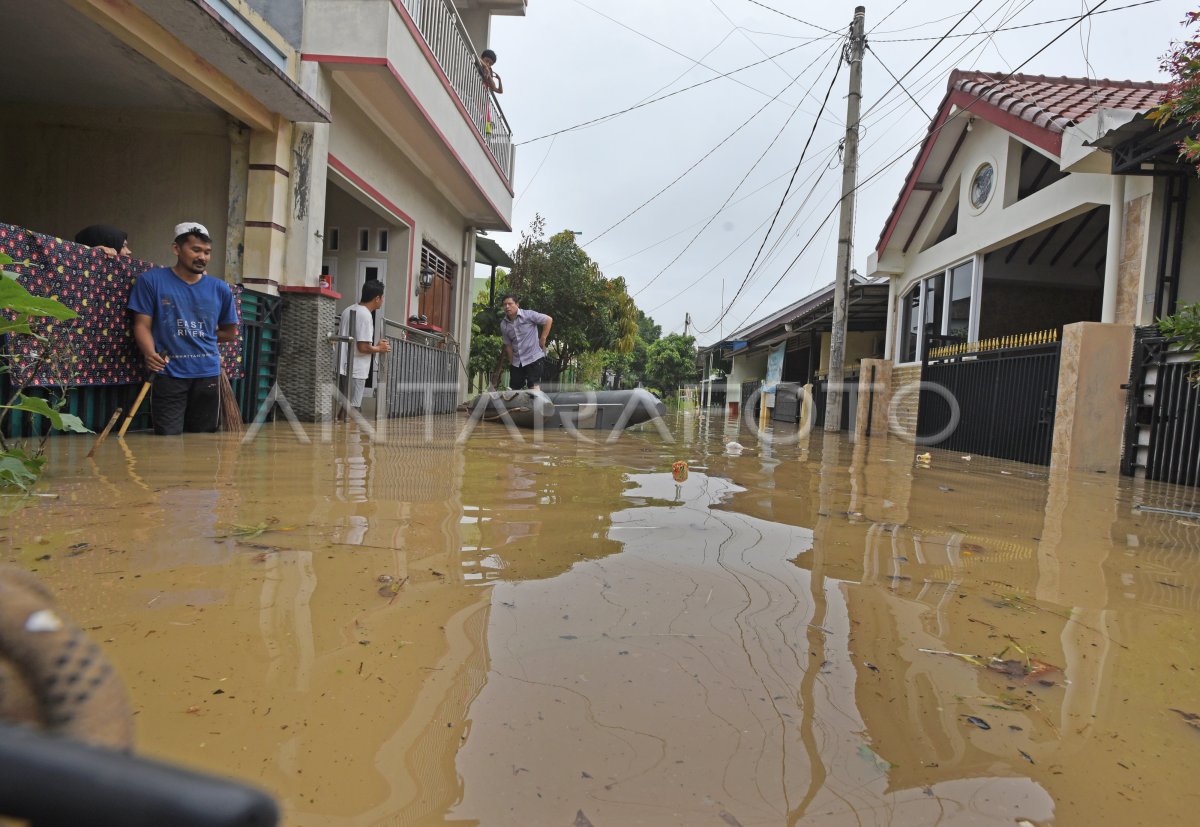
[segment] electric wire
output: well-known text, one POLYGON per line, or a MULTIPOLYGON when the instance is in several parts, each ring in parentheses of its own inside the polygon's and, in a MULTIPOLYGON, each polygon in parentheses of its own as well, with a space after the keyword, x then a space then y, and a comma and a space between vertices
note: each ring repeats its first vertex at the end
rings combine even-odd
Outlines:
POLYGON ((765 103, 749 117, 674 179, 623 217, 581 246, 586 247, 594 243, 621 225, 673 187, 759 116, 766 108, 794 84, 792 79, 773 98, 765 103))
POLYGON ((867 32, 868 35, 873 32, 888 19, 907 4, 908 0, 901 0, 899 3, 873 26, 867 32))
POLYGON ((763 59, 737 68, 708 79, 655 98, 643 101, 629 107, 594 118, 523 141, 515 143, 514 146, 523 146, 600 123, 700 87, 763 64, 773 59, 798 50, 813 43, 828 39, 828 35, 811 39, 802 44, 794 46, 763 59))
POLYGON ((832 34, 840 34, 840 32, 826 28, 794 16, 760 2, 759 0, 748 0, 746 1, 777 14, 810 27, 832 34))
POLYGON ((904 84, 895 75, 878 54, 867 44, 865 48, 878 62, 879 64, 908 97, 919 111, 928 118, 932 118, 904 84))
MULTIPOLYGON (((1072 24, 1046 43, 1017 67, 973 96, 972 100, 961 106, 938 127, 929 131, 927 136, 920 141, 907 147, 854 186, 850 192, 856 193, 927 140, 961 117, 969 117, 970 110, 996 87, 1004 83, 1048 49, 1059 40, 1098 11, 1108 0, 1101 0, 1094 6, 1072 20, 1072 24)), ((846 193, 834 203, 803 247, 747 316, 752 316, 797 263, 825 224, 830 219, 850 193, 846 193)), ((728 307, 723 308, 716 322, 704 330, 697 326, 697 335, 710 332, 720 324, 733 306, 732 299, 728 307)))
MULTIPOLYGON (((794 170, 778 206, 775 211, 767 231, 764 235, 759 247, 742 281, 730 302, 730 307, 735 302, 749 282, 766 244, 771 235, 789 193, 806 155, 819 122, 819 118, 814 121, 812 129, 806 141, 794 170)), ((825 97, 827 102, 839 72, 835 72, 834 76, 825 97)), ((842 61, 838 63, 839 70, 842 61)), ((822 110, 825 105, 823 101, 822 110)))
MULTIPOLYGON (((778 130, 768 145, 749 168, 718 209, 679 252, 645 284, 631 295, 635 297, 643 292, 653 284, 677 262, 729 204, 749 177, 779 140, 799 108, 799 103, 796 108, 778 130)), ((834 72, 829 88, 814 120, 813 133, 821 119, 839 72, 841 61, 839 60, 834 72)), ((798 73, 796 77, 789 82, 789 88, 821 57, 818 56, 798 73)), ((831 51, 830 60, 817 76, 821 77, 828 68, 829 63, 837 56, 839 51, 836 47, 831 51)), ((801 101, 813 90, 810 84, 801 101)), ((811 142, 812 132, 808 138, 811 142)))
MULTIPOLYGON (((1074 16, 1054 19, 1019 25, 994 29, 985 34, 990 34, 1036 27, 1075 20, 1074 16)), ((1094 14, 1107 14, 1157 3, 1165 0, 1140 0, 1142 1, 1091 13, 1094 14)), ((930 37, 908 38, 874 38, 875 42, 887 42, 891 43, 928 41, 944 39, 946 36, 939 38, 931 36, 930 37)), ((949 35, 950 38, 958 38, 972 36, 965 34, 949 35)))
MULTIPOLYGON (((581 0, 572 0, 577 4, 642 38, 647 40, 664 49, 710 71, 718 71, 695 60, 686 54, 607 14, 589 5, 581 0)), ((735 82, 749 90, 764 96, 768 94, 755 87, 734 78, 735 82)))

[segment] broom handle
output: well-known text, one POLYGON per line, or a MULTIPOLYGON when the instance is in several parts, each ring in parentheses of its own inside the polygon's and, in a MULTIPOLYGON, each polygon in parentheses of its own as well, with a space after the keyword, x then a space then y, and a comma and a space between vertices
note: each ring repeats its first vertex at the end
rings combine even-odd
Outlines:
POLYGON ((137 413, 145 397, 151 386, 151 382, 147 379, 144 383, 129 413, 118 431, 118 438, 123 438, 134 417, 137 413))
POLYGON ((111 416, 107 424, 98 437, 86 456, 88 458, 92 458, 98 448, 107 437, 117 421, 123 412, 123 408, 118 407, 111 416))

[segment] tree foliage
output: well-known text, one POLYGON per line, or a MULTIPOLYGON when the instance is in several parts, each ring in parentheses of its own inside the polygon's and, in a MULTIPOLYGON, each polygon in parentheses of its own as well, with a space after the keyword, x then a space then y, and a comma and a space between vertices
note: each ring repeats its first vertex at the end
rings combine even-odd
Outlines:
POLYGON ((670 334, 648 345, 645 382, 665 392, 669 392, 697 379, 695 337, 676 334, 670 334))
POLYGON ((545 220, 537 215, 513 256, 514 267, 508 278, 510 291, 516 294, 523 308, 536 310, 552 316, 554 320, 548 344, 548 358, 560 374, 576 357, 602 350, 629 352, 634 348, 638 330, 637 309, 621 278, 606 279, 598 265, 578 246, 574 232, 563 231, 547 238, 545 234, 545 220))
MULTIPOLYGON (((12 354, 4 353, 2 370, 9 373, 13 391, 6 404, 0 404, 0 488, 13 487, 28 490, 38 479, 45 462, 44 451, 49 432, 34 446, 13 441, 3 436, 3 424, 11 410, 46 417, 53 429, 86 433, 90 432, 78 417, 61 412, 66 402, 70 358, 62 337, 56 333, 54 322, 75 319, 77 314, 56 300, 31 295, 18 281, 19 275, 3 270, 0 275, 0 332, 6 335, 10 347, 16 336, 34 339, 38 344, 38 361, 28 370, 23 372, 24 379, 16 380, 9 366, 13 364, 12 354), (29 382, 43 367, 64 380, 53 400, 25 395, 29 382)), ((9 256, 0 253, 0 266, 13 263, 9 256)))
MULTIPOLYGON (((1200 129, 1200 40, 1190 31, 1182 42, 1175 43, 1163 57, 1160 66, 1171 78, 1165 100, 1152 110, 1149 117, 1159 128, 1174 123, 1189 124, 1200 129)), ((1180 145, 1181 158, 1194 165, 1200 170, 1200 142, 1195 137, 1189 136, 1184 138, 1180 145)), ((1200 23, 1200 11, 1190 11, 1181 24, 1189 28, 1200 23)))

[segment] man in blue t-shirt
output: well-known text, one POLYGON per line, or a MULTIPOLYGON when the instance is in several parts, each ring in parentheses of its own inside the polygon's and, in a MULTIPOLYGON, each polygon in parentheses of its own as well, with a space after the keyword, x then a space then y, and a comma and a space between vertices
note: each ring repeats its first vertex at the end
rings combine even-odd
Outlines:
POLYGON ((213 249, 208 229, 194 221, 176 225, 173 248, 178 260, 172 268, 152 268, 139 276, 127 304, 133 315, 133 336, 152 376, 152 416, 155 434, 173 435, 185 432, 216 432, 220 405, 218 380, 222 367, 217 343, 233 341, 237 338, 237 317, 231 289, 225 282, 205 273, 213 249))

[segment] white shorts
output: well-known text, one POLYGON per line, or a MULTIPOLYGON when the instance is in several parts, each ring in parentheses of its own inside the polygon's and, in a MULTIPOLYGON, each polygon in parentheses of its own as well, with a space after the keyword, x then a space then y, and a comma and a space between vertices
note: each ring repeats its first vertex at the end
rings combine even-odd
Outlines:
POLYGON ((348 405, 355 408, 360 408, 362 403, 366 382, 366 378, 351 378, 349 382, 348 395, 348 405))

